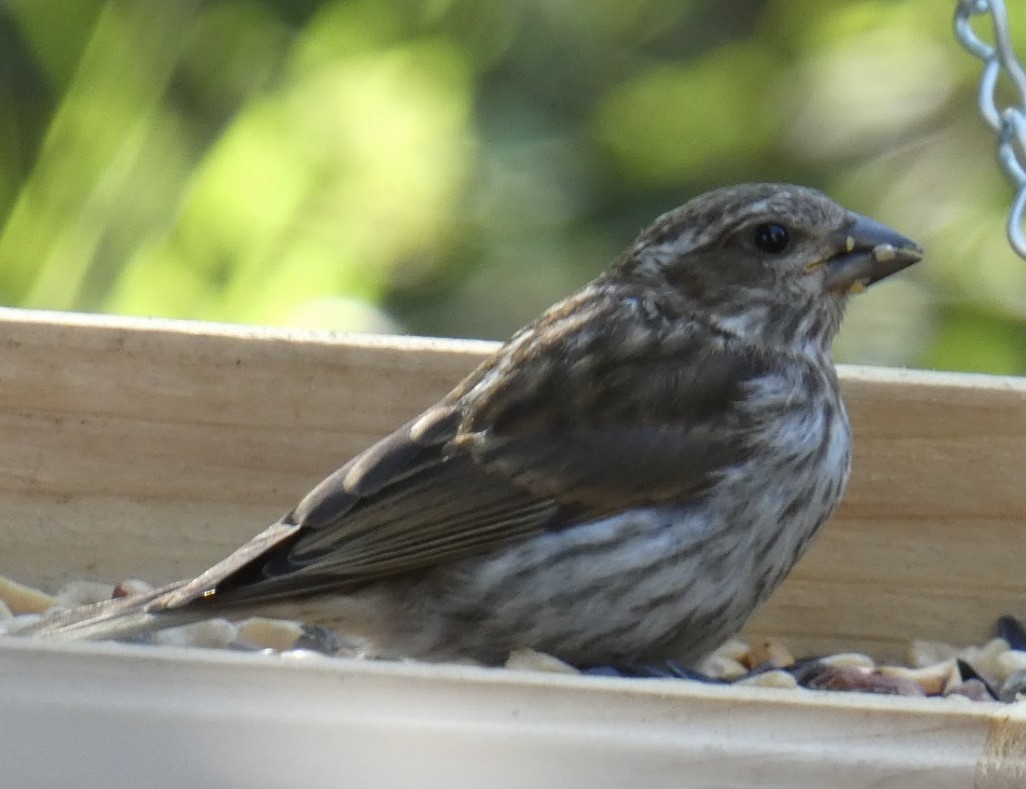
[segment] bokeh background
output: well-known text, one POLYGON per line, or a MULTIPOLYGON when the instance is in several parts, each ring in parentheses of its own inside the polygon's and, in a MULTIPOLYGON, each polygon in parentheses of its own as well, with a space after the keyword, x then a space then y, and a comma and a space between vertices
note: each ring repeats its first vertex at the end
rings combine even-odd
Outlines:
MULTIPOLYGON (((914 237, 928 248, 928 261, 857 299, 837 348, 840 361, 1008 373, 1026 373, 1026 264, 1010 251, 1003 232, 1011 190, 996 165, 994 139, 975 111, 980 64, 958 47, 951 32, 954 2, 789 0, 8 0, 0 5, 0 303, 13 306, 337 329, 501 338, 594 275, 654 216, 713 186, 745 180, 785 180, 811 184, 914 237)), ((1026 49, 1026 10, 1012 3, 1015 40, 1026 49)))

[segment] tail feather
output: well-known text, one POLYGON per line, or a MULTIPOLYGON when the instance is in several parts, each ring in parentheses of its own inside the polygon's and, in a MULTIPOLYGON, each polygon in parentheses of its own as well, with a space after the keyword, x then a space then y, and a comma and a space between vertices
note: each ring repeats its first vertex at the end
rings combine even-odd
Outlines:
POLYGON ((41 620, 7 633, 16 636, 45 637, 84 640, 132 640, 144 634, 189 623, 209 617, 211 613, 188 609, 174 609, 153 613, 149 609, 152 604, 181 587, 184 582, 177 582, 167 586, 136 595, 108 600, 46 615, 41 620))

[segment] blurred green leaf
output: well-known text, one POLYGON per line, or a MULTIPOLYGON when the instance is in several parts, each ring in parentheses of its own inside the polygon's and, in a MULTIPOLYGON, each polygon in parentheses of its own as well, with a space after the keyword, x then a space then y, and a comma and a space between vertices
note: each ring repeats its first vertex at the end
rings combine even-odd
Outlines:
POLYGON ((755 44, 726 46, 687 64, 657 66, 614 88, 598 112, 596 127, 624 171, 653 184, 673 183, 685 178, 704 177, 719 170, 736 171, 762 153, 772 144, 773 114, 772 93, 767 89, 766 75, 775 69, 771 56, 755 44))
MULTIPOLYGON (((810 183, 916 238, 929 252, 923 264, 854 303, 837 355, 846 360, 1025 373, 1026 263, 1011 253, 1003 234, 1011 189, 995 166, 993 137, 976 113, 979 66, 953 42, 950 5, 927 0, 732 0, 728 3, 668 0, 522 0, 181 0, 165 4, 145 0, 13 1, 0 19, 0 298, 16 305, 368 330, 401 330, 500 337, 599 271, 646 222, 700 190, 728 181, 771 179, 810 183)), ((1025 13, 1013 5, 1013 38, 1026 51, 1025 13)))
POLYGON ((926 358, 927 365, 936 369, 1011 374, 1021 373, 1026 367, 1026 322, 1010 320, 982 310, 962 306, 948 308, 940 321, 941 327, 935 345, 926 358))

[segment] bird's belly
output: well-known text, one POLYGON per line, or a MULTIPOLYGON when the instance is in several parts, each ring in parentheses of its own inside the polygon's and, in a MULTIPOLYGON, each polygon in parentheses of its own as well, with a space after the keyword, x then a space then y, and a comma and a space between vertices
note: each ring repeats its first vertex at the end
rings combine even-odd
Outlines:
POLYGON ((437 572, 420 582, 413 594, 418 627, 402 627, 407 634, 416 632, 420 647, 405 643, 399 650, 437 657, 468 656, 490 663, 501 662, 512 648, 527 647, 549 652, 578 665, 660 656, 695 661, 738 630, 754 609, 782 579, 803 547, 819 522, 801 514, 790 524, 798 533, 773 541, 751 539, 778 528, 780 513, 766 502, 749 501, 749 512, 758 514, 739 531, 733 518, 712 524, 702 507, 654 508, 634 511, 540 537, 437 572))
POLYGON ((405 634, 396 651, 428 657, 471 657, 490 663, 501 662, 512 648, 529 647, 546 651, 579 665, 660 656, 694 662, 736 632, 786 575, 840 498, 847 476, 849 443, 846 422, 808 432, 803 443, 773 464, 754 460, 731 469, 704 495, 686 503, 634 509, 600 520, 548 533, 434 571, 400 592, 398 631, 405 634))

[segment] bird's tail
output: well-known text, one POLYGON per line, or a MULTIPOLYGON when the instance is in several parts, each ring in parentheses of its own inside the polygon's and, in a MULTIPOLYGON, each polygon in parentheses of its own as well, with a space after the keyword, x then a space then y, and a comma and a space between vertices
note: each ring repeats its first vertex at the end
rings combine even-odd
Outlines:
POLYGON ((151 632, 190 623, 211 615, 191 609, 161 610, 158 614, 150 610, 152 605, 181 587, 184 582, 177 582, 166 586, 139 594, 107 600, 67 610, 46 614, 41 620, 9 632, 8 635, 38 637, 47 637, 80 640, 132 640, 151 632))

